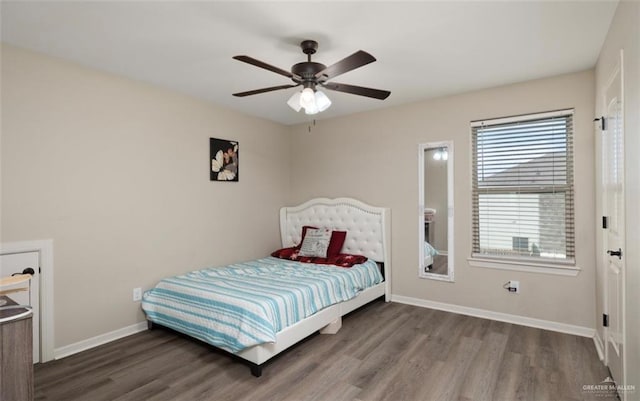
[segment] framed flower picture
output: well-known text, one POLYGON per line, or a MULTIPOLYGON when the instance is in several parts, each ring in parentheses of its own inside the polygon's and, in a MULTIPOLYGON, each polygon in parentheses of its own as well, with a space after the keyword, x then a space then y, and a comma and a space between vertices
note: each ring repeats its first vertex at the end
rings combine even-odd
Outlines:
POLYGON ((214 138, 210 138, 210 161, 209 165, 210 171, 210 181, 239 181, 239 145, 237 141, 233 141, 214 138))

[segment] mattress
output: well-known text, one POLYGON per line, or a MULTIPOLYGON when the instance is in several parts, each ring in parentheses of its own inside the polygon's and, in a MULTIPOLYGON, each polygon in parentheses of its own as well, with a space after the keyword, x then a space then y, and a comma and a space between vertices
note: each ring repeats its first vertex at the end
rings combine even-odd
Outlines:
POLYGON ((142 307, 150 321, 168 327, 230 352, 236 353, 251 346, 275 341, 277 332, 331 305, 354 298, 360 291, 384 281, 377 265, 373 260, 349 268, 296 262, 272 257, 217 268, 210 268, 164 279, 154 288, 143 295, 142 307))

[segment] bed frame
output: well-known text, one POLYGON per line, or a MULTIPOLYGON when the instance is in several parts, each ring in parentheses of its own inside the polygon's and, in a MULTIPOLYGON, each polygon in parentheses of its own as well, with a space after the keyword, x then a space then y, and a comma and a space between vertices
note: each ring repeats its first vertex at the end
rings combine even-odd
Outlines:
POLYGON ((300 242, 303 225, 347 231, 347 236, 343 249, 343 253, 363 255, 382 264, 385 281, 362 292, 351 300, 333 305, 277 333, 276 342, 259 345, 246 349, 235 355, 249 362, 252 374, 257 377, 261 376, 262 364, 279 353, 319 330, 324 334, 335 334, 341 326, 341 317, 350 312, 382 296, 389 302, 391 294, 390 216, 390 209, 371 206, 352 198, 316 198, 298 206, 282 208, 280 212, 280 224, 282 247, 292 247, 300 242))
POLYGON ((344 230, 348 232, 342 253, 363 255, 378 262, 382 266, 385 279, 382 283, 365 290, 352 299, 326 308, 277 333, 275 342, 258 345, 245 349, 234 355, 246 361, 250 367, 252 375, 259 377, 262 373, 262 365, 270 359, 317 331, 326 334, 334 334, 340 329, 342 316, 384 295, 386 303, 390 301, 391 291, 390 219, 390 209, 371 206, 352 198, 316 198, 294 207, 283 207, 280 212, 280 224, 282 247, 292 247, 299 243, 303 226, 307 225, 335 230, 344 230))

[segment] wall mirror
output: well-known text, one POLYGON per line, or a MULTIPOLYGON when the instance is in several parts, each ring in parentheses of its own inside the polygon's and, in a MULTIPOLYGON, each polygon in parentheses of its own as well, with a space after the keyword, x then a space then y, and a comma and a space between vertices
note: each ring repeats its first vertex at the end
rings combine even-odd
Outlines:
POLYGON ((453 246, 454 248, 453 233, 454 210, 453 205, 453 164, 454 154, 452 141, 445 141, 420 144, 418 153, 419 167, 419 202, 418 218, 419 232, 419 277, 452 282, 454 281, 453 246))

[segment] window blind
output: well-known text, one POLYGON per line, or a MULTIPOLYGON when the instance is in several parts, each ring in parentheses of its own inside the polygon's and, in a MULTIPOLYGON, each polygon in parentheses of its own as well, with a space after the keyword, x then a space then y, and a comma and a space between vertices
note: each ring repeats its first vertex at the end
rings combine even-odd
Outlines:
POLYGON ((473 186, 472 190, 473 242, 473 256, 484 256, 564 262, 573 262, 575 255, 573 175, 573 110, 564 111, 472 123, 473 186))

